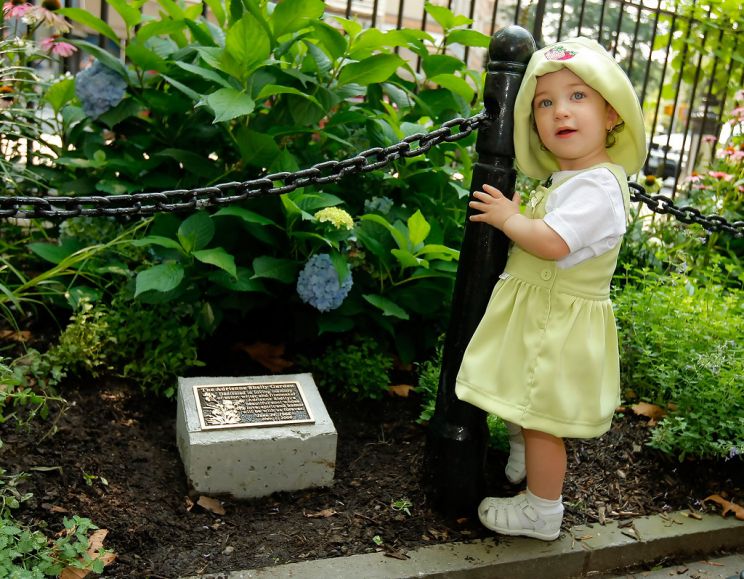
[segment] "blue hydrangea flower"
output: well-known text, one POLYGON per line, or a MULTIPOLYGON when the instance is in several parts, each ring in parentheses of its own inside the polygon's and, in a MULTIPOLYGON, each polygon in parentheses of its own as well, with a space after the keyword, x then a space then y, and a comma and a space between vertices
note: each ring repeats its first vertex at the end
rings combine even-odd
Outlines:
POLYGON ((336 309, 341 305, 348 294, 353 284, 351 273, 339 285, 339 276, 328 254, 319 254, 311 257, 307 262, 297 278, 297 292, 303 302, 310 304, 321 312, 325 312, 336 309))
POLYGON ((79 100, 86 115, 95 119, 119 104, 124 97, 127 86, 126 81, 117 73, 100 62, 96 60, 93 65, 79 72, 75 78, 75 93, 79 100))

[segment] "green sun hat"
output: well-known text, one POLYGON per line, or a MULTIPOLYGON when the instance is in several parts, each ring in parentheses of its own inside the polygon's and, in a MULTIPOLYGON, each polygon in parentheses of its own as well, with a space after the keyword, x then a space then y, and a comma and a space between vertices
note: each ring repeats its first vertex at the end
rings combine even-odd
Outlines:
POLYGON ((560 168, 553 154, 543 148, 533 121, 532 108, 537 81, 537 77, 566 68, 570 70, 601 95, 615 110, 624 122, 624 128, 614 135, 616 143, 606 150, 611 161, 623 167, 629 176, 641 170, 647 155, 646 139, 643 116, 638 97, 627 75, 607 51, 596 41, 583 37, 566 40, 547 46, 533 54, 527 68, 517 96, 514 115, 514 143, 517 167, 526 175, 533 178, 544 179, 560 168))

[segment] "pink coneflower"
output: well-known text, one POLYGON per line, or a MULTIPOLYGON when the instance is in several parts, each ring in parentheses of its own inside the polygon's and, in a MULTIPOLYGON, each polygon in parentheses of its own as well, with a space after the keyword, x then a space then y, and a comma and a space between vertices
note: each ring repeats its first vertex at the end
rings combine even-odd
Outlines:
POLYGON ((22 0, 11 0, 3 4, 3 13, 6 18, 22 18, 28 10, 32 9, 33 5, 22 0))
POLYGON ((729 146, 728 147, 722 148, 717 150, 715 154, 716 158, 723 159, 729 156, 734 151, 733 147, 729 146))
POLYGON ((42 50, 49 52, 54 55, 58 55, 64 58, 71 56, 78 49, 73 45, 60 39, 60 35, 55 35, 44 39, 39 43, 42 50))
POLYGON ((719 150, 715 153, 717 158, 726 160, 728 162, 732 163, 736 163, 744 159, 744 150, 735 148, 731 146, 729 146, 719 150))
POLYGON ((686 177, 686 181, 689 183, 697 183, 701 181, 702 181, 702 177, 698 174, 694 173, 686 177))
POLYGON ((61 7, 58 0, 44 0, 40 6, 34 6, 24 14, 24 22, 31 24, 43 24, 53 29, 58 34, 63 34, 71 31, 71 25, 61 16, 53 12, 61 7))
POLYGON ((730 181, 732 180, 734 176, 730 174, 720 171, 709 171, 709 176, 717 179, 726 181, 730 181))
POLYGON ((741 106, 734 109, 733 109, 731 113, 733 118, 732 118, 731 122, 734 123, 740 122, 744 122, 744 106, 741 106))
POLYGON ((702 139, 705 143, 713 144, 717 142, 717 137, 713 135, 704 135, 702 139))

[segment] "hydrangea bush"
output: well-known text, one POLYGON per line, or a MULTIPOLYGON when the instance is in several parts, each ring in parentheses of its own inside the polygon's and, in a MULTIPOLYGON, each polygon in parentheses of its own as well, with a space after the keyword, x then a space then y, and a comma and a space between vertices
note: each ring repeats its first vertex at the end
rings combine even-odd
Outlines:
MULTIPOLYGON (((425 132, 456 116, 467 117, 480 108, 482 72, 469 70, 461 60, 448 57, 446 72, 439 66, 445 46, 486 47, 490 38, 477 32, 462 34, 471 21, 439 6, 429 13, 442 25, 443 37, 435 38, 416 30, 365 30, 355 21, 327 14, 321 0, 290 0, 280 3, 258 0, 249 12, 242 2, 210 3, 210 21, 203 17, 200 5, 175 5, 154 18, 112 3, 128 30, 123 40, 94 15, 66 7, 59 11, 127 50, 124 62, 97 46, 80 40, 70 41, 95 59, 93 66, 52 86, 47 98, 61 127, 58 163, 49 173, 60 194, 113 194, 193 188, 260 177, 273 172, 290 172, 332 159, 344 159, 370 147, 387 147, 410 135, 425 132), (402 46, 422 59, 423 72, 411 78, 407 61, 397 54, 402 46)), ((338 181, 185 216, 157 215, 138 246, 147 249, 147 261, 128 263, 131 295, 142 302, 199 301, 203 327, 212 331, 222 324, 242 324, 272 314, 274 323, 306 328, 298 340, 333 332, 359 331, 371 334, 407 361, 428 351, 446 323, 465 216, 469 171, 459 168, 470 163, 475 134, 460 141, 443 144, 418 157, 396 159, 388 169, 350 176, 338 181)))

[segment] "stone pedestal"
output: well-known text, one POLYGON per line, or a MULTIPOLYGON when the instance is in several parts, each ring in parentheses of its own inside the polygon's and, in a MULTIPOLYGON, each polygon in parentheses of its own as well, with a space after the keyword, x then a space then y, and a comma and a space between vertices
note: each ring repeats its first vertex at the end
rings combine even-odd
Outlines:
POLYGON ((295 375, 236 377, 202 377, 178 379, 177 439, 179 450, 189 482, 196 491, 211 494, 227 493, 237 498, 250 498, 264 496, 279 491, 292 491, 332 485, 335 471, 337 433, 310 373, 295 375), (312 422, 277 424, 269 426, 233 426, 228 423, 220 426, 206 425, 200 414, 204 402, 198 405, 194 387, 245 384, 253 385, 297 382, 301 388, 312 422))

